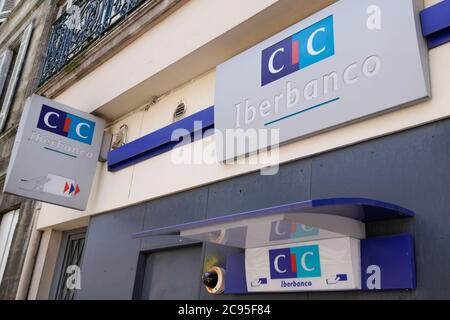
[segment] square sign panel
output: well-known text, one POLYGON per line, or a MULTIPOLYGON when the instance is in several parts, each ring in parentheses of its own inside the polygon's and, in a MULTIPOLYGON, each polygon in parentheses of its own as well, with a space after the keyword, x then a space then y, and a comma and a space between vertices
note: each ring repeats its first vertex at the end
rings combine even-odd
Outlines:
POLYGON ((53 101, 33 94, 25 104, 12 153, 5 183, 4 192, 66 207, 85 211, 87 205, 100 151, 105 124, 104 120, 53 101))
POLYGON ((217 67, 215 106, 215 123, 219 161, 224 161, 253 153, 276 145, 285 143, 414 103, 430 97, 428 54, 425 40, 421 34, 419 13, 424 0, 341 0, 310 17, 283 31, 217 67))

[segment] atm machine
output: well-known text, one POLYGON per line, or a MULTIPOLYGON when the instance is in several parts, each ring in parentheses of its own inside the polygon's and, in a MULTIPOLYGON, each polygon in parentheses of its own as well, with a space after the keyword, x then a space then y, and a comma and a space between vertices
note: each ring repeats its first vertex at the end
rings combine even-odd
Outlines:
POLYGON ((204 274, 203 281, 210 294, 242 294, 272 292, 303 292, 326 291, 371 290, 411 290, 416 288, 416 279, 413 237, 407 234, 376 237, 366 237, 366 223, 385 220, 414 218, 414 212, 396 205, 376 200, 356 198, 335 198, 312 200, 288 204, 178 225, 143 231, 132 236, 138 238, 166 235, 178 235, 183 238, 243 249, 237 253, 229 254, 226 258, 226 265, 213 267, 204 274))

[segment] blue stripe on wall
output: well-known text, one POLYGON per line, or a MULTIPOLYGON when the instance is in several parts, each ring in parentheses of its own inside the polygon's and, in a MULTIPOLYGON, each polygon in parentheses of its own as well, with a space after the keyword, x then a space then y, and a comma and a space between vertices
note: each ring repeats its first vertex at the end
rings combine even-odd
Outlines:
POLYGON ((118 171, 161 154, 167 152, 185 143, 189 143, 202 138, 207 131, 214 128, 214 108, 213 106, 195 114, 147 135, 141 138, 112 151, 108 155, 108 170, 112 172, 118 171), (185 130, 187 135, 176 141, 172 141, 172 135, 177 130, 185 130), (202 123, 197 129, 195 126, 196 122, 202 123), (186 139, 189 135, 190 139, 186 139))
POLYGON ((421 14, 422 30, 423 34, 427 39, 428 43, 428 47, 431 49, 444 44, 450 41, 450 0, 444 0, 431 7, 422 10, 421 14))

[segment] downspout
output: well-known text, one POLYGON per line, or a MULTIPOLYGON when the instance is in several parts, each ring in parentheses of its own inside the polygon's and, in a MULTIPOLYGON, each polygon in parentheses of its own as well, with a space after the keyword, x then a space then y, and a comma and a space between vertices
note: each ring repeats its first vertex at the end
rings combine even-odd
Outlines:
POLYGON ((16 300, 26 300, 30 286, 34 268, 36 258, 38 251, 41 238, 42 232, 37 230, 37 224, 39 217, 39 215, 42 205, 39 201, 36 205, 33 216, 33 220, 32 231, 25 258, 21 274, 17 291, 16 296, 16 300))

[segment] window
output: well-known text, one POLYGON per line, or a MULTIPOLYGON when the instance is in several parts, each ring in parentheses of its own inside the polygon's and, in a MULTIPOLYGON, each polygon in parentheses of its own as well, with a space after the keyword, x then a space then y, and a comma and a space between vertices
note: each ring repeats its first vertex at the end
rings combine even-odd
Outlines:
POLYGON ((183 246, 158 250, 147 253, 141 253, 139 271, 135 283, 134 299, 141 300, 153 300, 157 299, 162 300, 172 299, 177 300, 187 300, 198 299, 200 295, 200 285, 201 281, 200 270, 202 270, 202 247, 200 243, 192 246, 183 246), (193 274, 191 270, 198 270, 200 271, 193 274), (170 285, 170 290, 167 289, 170 285))
POLYGON ((0 284, 2 281, 3 277, 6 266, 13 237, 15 228, 16 227, 19 215, 19 210, 15 210, 17 211, 12 211, 7 213, 0 217, 1 221, 0 226, 0 284))
POLYGON ((0 23, 4 21, 8 17, 15 5, 16 1, 14 0, 0 0, 0 23))
POLYGON ((11 105, 12 105, 19 80, 25 59, 31 37, 33 26, 31 22, 24 31, 19 42, 14 44, 0 55, 0 130, 0 134, 4 130, 11 105))

